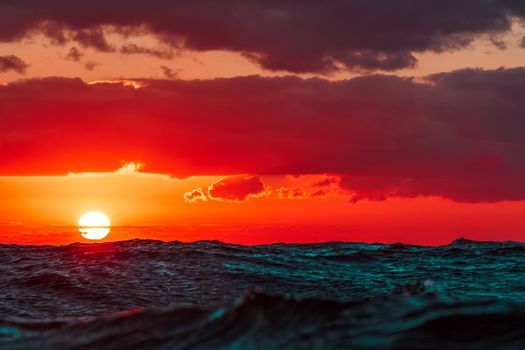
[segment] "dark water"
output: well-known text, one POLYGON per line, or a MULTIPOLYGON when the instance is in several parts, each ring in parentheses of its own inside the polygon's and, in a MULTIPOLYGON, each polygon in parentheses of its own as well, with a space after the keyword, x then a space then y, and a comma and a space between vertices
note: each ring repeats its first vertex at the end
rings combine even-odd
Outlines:
POLYGON ((189 243, 134 240, 124 242, 87 245, 81 244, 60 247, 0 245, 0 349, 143 349, 344 349, 525 349, 525 244, 511 242, 483 243, 461 240, 442 247, 345 243, 301 245, 282 244, 246 247, 208 241, 189 243))

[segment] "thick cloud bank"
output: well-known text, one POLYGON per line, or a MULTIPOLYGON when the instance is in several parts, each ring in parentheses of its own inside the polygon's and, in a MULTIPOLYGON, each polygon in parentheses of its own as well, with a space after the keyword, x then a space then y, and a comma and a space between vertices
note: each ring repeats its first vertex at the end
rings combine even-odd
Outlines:
POLYGON ((53 0, 19 0, 0 2, 0 40, 8 41, 17 40, 34 31, 41 31, 51 37, 55 43, 62 44, 67 40, 66 30, 75 31, 71 39, 85 46, 91 46, 101 51, 114 51, 107 42, 99 28, 104 25, 122 29, 127 35, 140 26, 177 47, 182 46, 196 50, 229 50, 243 53, 268 69, 295 72, 327 72, 343 68, 358 70, 392 70, 411 67, 417 63, 412 53, 427 51, 439 52, 465 47, 478 35, 496 36, 510 29, 512 17, 525 17, 525 2, 518 0, 366 0, 300 1, 235 0, 215 1, 202 0, 188 1, 176 0, 172 1, 84 0, 75 1, 53 0))
POLYGON ((206 174, 290 174, 325 173, 340 176, 339 187, 354 194, 353 201, 364 199, 381 199, 391 196, 441 196, 460 201, 489 201, 525 199, 525 68, 495 71, 465 70, 432 76, 422 83, 413 79, 388 76, 370 76, 335 82, 319 79, 245 77, 195 81, 145 81, 119 84, 101 83, 89 85, 77 79, 54 78, 22 81, 0 88, 0 173, 4 175, 29 174, 64 174, 70 171, 111 171, 123 160, 145 162, 147 171, 183 176, 206 174))

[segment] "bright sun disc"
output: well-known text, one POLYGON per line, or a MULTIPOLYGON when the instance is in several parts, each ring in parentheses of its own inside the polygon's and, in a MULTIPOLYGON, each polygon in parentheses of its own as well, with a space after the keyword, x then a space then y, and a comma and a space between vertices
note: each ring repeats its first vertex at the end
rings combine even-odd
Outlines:
POLYGON ((110 230, 111 223, 109 217, 101 212, 95 211, 91 211, 86 213, 81 216, 78 222, 79 231, 84 238, 91 240, 99 240, 105 238, 109 234, 110 230))

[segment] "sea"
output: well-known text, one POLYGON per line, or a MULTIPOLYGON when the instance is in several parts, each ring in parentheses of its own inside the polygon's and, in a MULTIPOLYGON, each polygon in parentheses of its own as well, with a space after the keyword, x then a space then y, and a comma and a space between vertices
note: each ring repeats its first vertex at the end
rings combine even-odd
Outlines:
POLYGON ((137 239, 120 242, 53 246, 0 244, 0 349, 322 349, 525 349, 525 244, 513 242, 481 242, 459 239, 446 245, 430 247, 401 244, 342 243, 239 245, 210 241, 187 243, 137 239))

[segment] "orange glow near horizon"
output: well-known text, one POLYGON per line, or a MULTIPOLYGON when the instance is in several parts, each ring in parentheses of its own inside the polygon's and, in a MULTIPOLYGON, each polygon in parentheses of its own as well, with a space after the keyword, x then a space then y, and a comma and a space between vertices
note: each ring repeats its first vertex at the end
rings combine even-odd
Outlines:
MULTIPOLYGON (((131 163, 112 173, 70 174, 66 176, 44 177, 0 177, 0 194, 4 200, 0 204, 0 225, 4 233, 0 238, 1 243, 50 244, 69 244, 79 240, 78 230, 68 229, 80 215, 94 208, 106 213, 114 222, 111 234, 100 241, 109 241, 139 238, 192 241, 203 239, 214 239, 231 243, 252 244, 279 242, 310 242, 340 240, 374 242, 404 242, 422 244, 444 244, 459 237, 483 240, 523 240, 521 234, 525 229, 525 220, 522 215, 525 205, 524 201, 489 203, 458 203, 436 197, 394 198, 383 201, 362 201, 351 205, 347 196, 334 185, 325 188, 326 194, 322 196, 313 195, 318 188, 312 185, 326 179, 326 175, 283 176, 262 176, 265 194, 243 200, 225 200, 215 197, 190 201, 185 194, 200 188, 206 197, 209 186, 222 180, 223 176, 205 176, 177 179, 164 175, 143 173, 137 170, 142 166, 131 163), (42 236, 37 228, 42 226, 62 228, 60 234, 42 236)), ((95 223, 85 226, 107 226, 95 223)))
POLYGON ((115 84, 120 85, 126 87, 130 87, 134 89, 138 89, 143 88, 147 86, 148 85, 137 81, 131 80, 121 79, 123 80, 99 80, 91 81, 87 83, 88 85, 105 84, 115 84))

